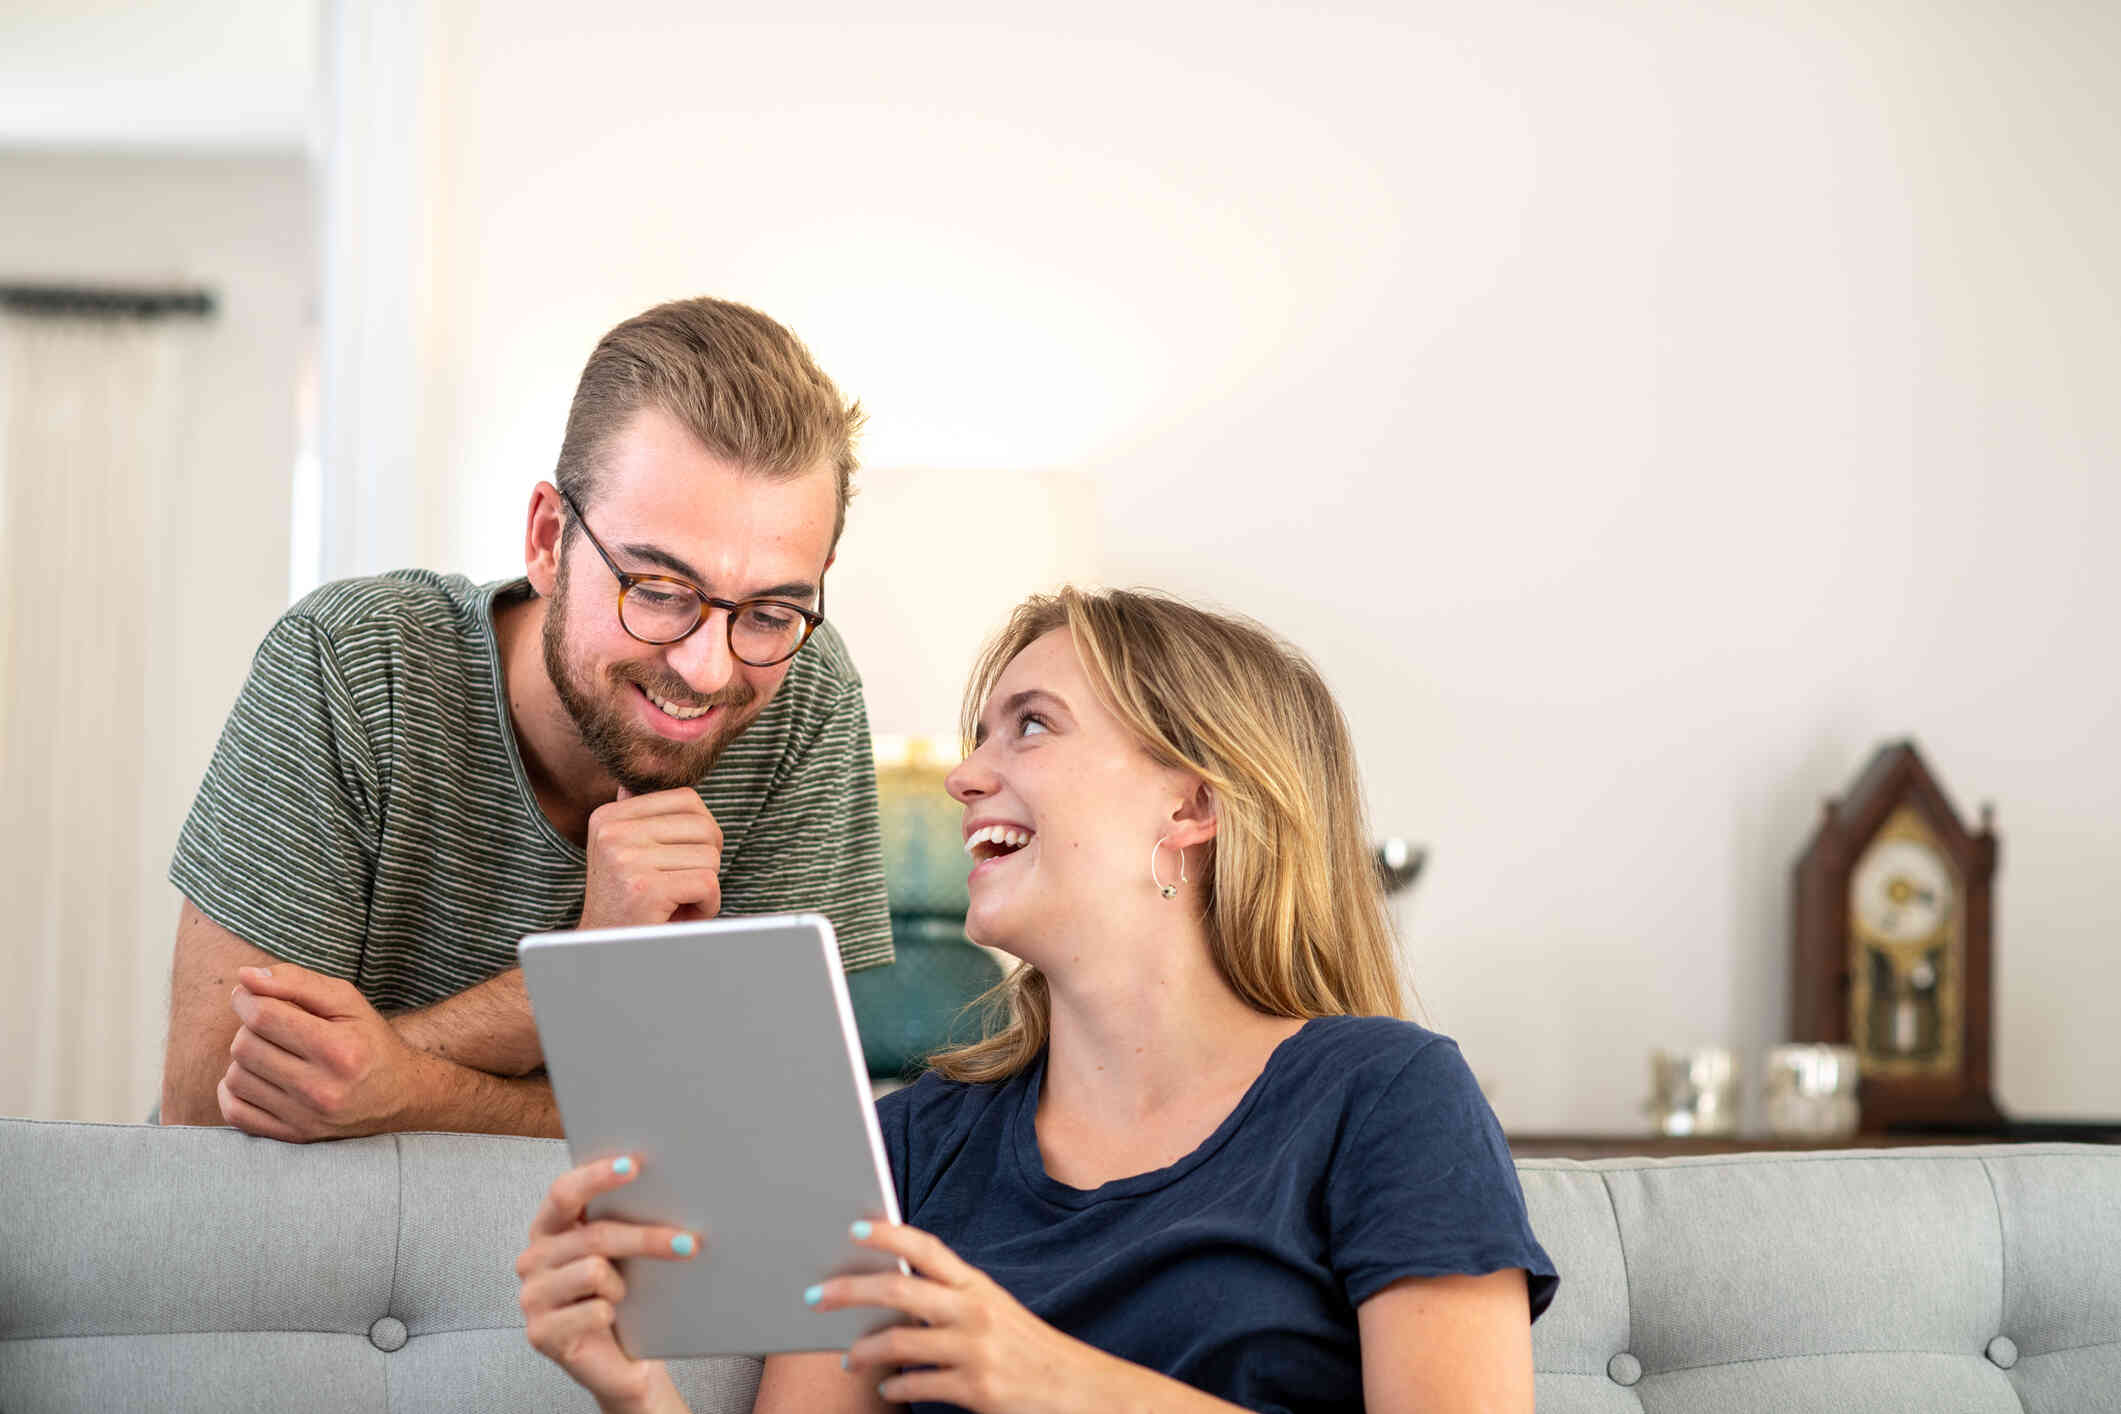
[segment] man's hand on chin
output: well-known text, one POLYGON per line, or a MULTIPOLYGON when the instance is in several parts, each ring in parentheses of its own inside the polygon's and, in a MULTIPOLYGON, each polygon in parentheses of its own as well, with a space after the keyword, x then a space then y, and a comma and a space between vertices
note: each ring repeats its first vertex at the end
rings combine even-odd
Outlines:
POLYGON ((216 1091, 225 1122, 245 1132, 288 1142, 307 1142, 419 1127, 425 1097, 443 1063, 410 1047, 352 984, 283 962, 269 968, 241 967, 230 1003, 241 1023, 229 1048, 231 1062, 216 1091))

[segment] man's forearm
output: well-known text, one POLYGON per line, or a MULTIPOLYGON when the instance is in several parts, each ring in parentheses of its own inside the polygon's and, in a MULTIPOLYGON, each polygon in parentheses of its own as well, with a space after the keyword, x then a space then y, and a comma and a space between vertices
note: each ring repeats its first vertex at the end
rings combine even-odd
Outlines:
POLYGON ((505 1078, 430 1055, 417 1100, 406 1116, 407 1123, 396 1127, 456 1132, 561 1137, 563 1132, 550 1081, 542 1074, 505 1078))
POLYGON ((158 1097, 157 1121, 165 1125, 221 1126, 226 1124, 216 1101, 216 1088, 226 1068, 225 1055, 202 1066, 188 1066, 174 1056, 166 1061, 162 1088, 158 1097))
POLYGON ((424 1008, 392 1017, 391 1025, 410 1046, 460 1066, 503 1078, 525 1077, 544 1063, 530 1003, 520 969, 510 969, 458 994, 424 1008))
POLYGON ((279 959, 222 929, 186 898, 181 907, 172 960, 170 1016, 159 1115, 163 1124, 225 1125, 216 1090, 230 1063, 229 1046, 239 1024, 229 1004, 241 966, 273 966, 279 959))

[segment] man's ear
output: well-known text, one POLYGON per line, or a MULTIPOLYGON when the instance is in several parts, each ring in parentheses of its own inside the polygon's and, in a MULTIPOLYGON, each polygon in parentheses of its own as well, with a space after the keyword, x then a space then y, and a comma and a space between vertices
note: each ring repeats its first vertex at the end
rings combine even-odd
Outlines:
POLYGON ((1219 823, 1216 801, 1213 791, 1206 782, 1194 776, 1190 781, 1185 797, 1172 815, 1172 828, 1168 837, 1173 846, 1185 847, 1205 843, 1215 838, 1219 823))
POLYGON ((525 549, 526 576, 540 597, 550 598, 557 584, 560 564, 560 546, 565 525, 565 505, 556 487, 551 482, 539 481, 533 490, 527 514, 525 549))

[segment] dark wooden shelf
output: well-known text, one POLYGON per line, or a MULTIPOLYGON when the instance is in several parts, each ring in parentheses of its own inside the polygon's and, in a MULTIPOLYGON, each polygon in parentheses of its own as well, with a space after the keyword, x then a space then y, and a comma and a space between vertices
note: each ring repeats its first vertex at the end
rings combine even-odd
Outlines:
POLYGON ((1766 1135, 1726 1137, 1672 1137, 1654 1134, 1553 1135, 1549 1134, 1507 1135, 1513 1158, 1554 1158, 1595 1159, 1621 1157, 1667 1157, 1765 1152, 1805 1152, 1832 1150, 2049 1141, 2064 1138, 2078 1142, 2117 1142, 2117 1135, 2090 1127, 2084 1132, 2061 1134, 2016 1131, 1912 1134, 1906 1133, 1863 1133, 1836 1139, 1791 1139, 1766 1135))

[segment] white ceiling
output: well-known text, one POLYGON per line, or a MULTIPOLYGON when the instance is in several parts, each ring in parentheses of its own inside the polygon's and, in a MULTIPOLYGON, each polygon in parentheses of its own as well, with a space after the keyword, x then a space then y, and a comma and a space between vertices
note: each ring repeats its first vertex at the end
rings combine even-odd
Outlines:
POLYGON ((319 0, 0 0, 0 145, 16 147, 137 147, 216 151, 301 150, 308 142, 319 49, 319 0))

